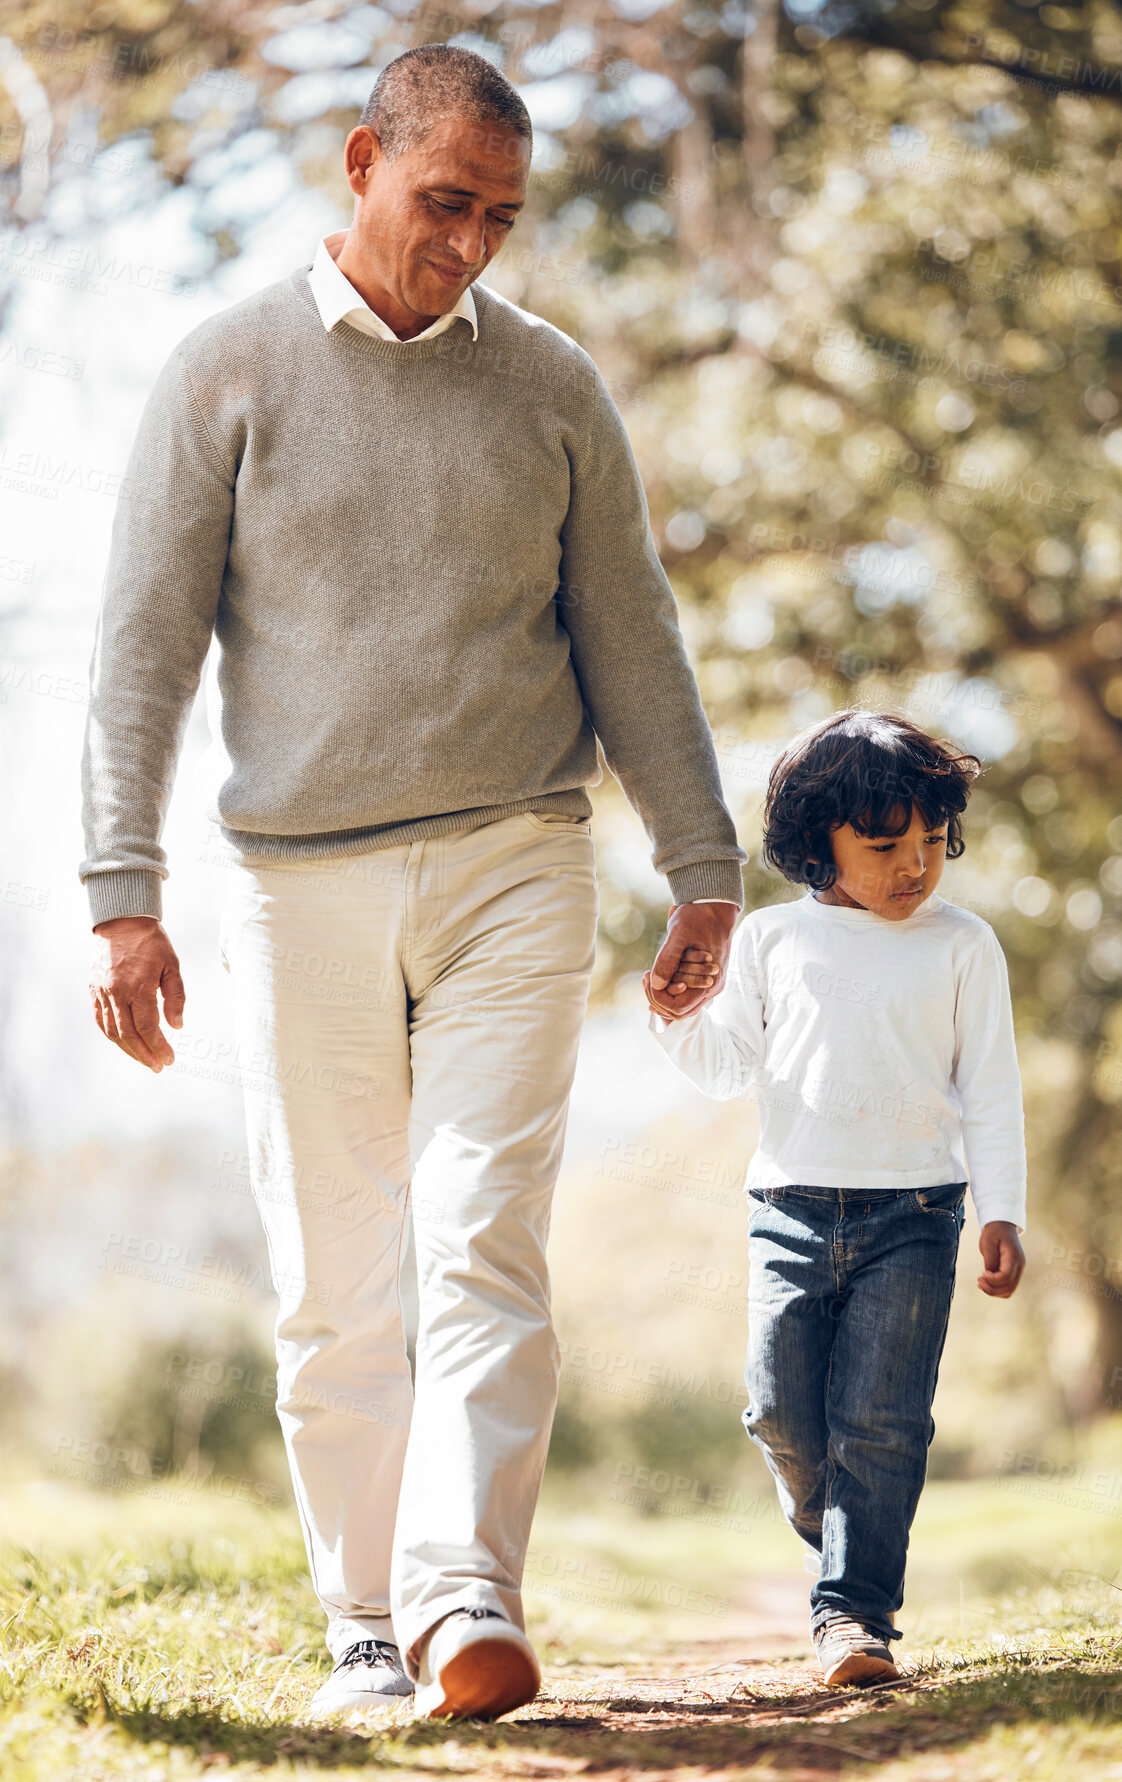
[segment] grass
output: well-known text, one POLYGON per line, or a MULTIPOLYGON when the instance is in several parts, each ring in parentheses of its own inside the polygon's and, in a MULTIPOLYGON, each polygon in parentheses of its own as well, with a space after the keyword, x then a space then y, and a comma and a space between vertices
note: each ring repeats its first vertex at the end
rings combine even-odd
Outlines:
POLYGON ((809 1661, 797 1543, 764 1507, 734 1519, 710 1513, 640 1515, 624 1505, 553 1494, 541 1507, 529 1571, 528 1618, 545 1667, 545 1690, 532 1707, 494 1726, 396 1723, 375 1728, 310 1725, 303 1710, 327 1662, 291 1514, 168 1485, 124 1496, 57 1481, 10 1487, 0 1495, 5 1543, 0 1574, 0 1777, 5 1782, 170 1782, 217 1774, 253 1777, 340 1776, 641 1779, 878 1777, 883 1782, 1122 1779, 1122 1590, 1122 1518, 1002 1486, 930 1485, 915 1533, 905 1621, 910 1675, 901 1686, 826 1696, 809 1661))

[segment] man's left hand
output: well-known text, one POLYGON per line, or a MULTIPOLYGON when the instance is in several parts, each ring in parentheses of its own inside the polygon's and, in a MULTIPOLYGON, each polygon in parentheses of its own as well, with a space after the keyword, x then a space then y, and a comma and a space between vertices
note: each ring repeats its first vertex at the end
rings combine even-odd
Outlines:
POLYGON ((731 903, 689 903, 671 907, 666 939, 644 983, 650 1006, 666 1019, 672 1021, 694 1013, 719 992, 724 983, 733 928, 739 911, 731 903), (697 955, 707 955, 704 971, 697 970, 697 955), (692 949, 690 960, 683 959, 688 949, 692 949))

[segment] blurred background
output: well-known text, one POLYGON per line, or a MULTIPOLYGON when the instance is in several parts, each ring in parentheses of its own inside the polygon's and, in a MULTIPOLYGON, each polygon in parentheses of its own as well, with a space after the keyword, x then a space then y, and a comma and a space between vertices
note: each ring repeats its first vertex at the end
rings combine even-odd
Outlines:
MULTIPOLYGON (((341 150, 381 66, 420 42, 461 43, 492 59, 521 88, 537 132, 529 211, 485 281, 572 334, 596 357, 627 420, 745 848, 749 906, 792 894, 759 860, 760 802, 771 761, 795 730, 848 703, 905 713, 983 758, 963 859, 948 869, 945 891, 995 925, 1011 965, 1032 1158, 1028 1279, 1008 1305, 980 1297, 971 1223, 936 1413, 935 1477, 1066 1500, 1100 1530, 1122 1513, 1122 488, 1122 6, 887 0, 692 0, 254 5, 237 0, 8 0, 0 9, 0 1029, 0 1359, 5 1465, 13 1475, 114 1494, 180 1486, 255 1505, 289 1501, 273 1406, 270 1282, 244 1155, 238 1059, 216 932, 226 869, 200 810, 209 763, 206 699, 196 702, 167 831, 166 923, 183 961, 189 998, 175 1069, 153 1078, 103 1042, 90 1015, 78 775, 90 651, 116 493, 145 394, 173 345, 200 320, 311 259, 318 238, 349 220, 341 150)), ((582 1056, 551 1246, 564 1372, 549 1488, 596 1513, 713 1521, 732 1566, 774 1511, 765 1477, 739 1427, 746 1280, 744 1170, 755 1139, 752 1108, 711 1105, 679 1080, 648 1037, 639 982, 665 923, 665 893, 636 820, 610 782, 595 795, 603 912, 595 1004, 582 1056)))

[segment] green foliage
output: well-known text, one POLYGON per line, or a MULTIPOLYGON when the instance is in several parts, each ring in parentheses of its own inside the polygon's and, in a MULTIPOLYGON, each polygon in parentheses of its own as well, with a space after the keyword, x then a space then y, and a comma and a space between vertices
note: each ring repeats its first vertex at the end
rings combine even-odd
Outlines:
POLYGON ((746 1475, 758 1490, 766 1488, 763 1466, 756 1458, 733 1406, 685 1398, 670 1406, 654 1400, 642 1401, 607 1420, 584 1394, 563 1391, 554 1422, 549 1453, 550 1478, 585 1477, 598 1468, 598 1476, 626 1485, 619 1495, 630 1502, 636 1493, 641 1500, 646 1486, 632 1488, 634 1478, 656 1472, 668 1482, 686 1480, 694 1501, 705 1502, 714 1494, 731 1490, 746 1475))
MULTIPOLYGON (((1104 1282, 1122 1275, 1122 815, 1122 301, 1122 10, 1111 0, 1070 7, 983 0, 828 0, 820 9, 669 4, 630 19, 605 2, 580 10, 518 3, 309 8, 125 0, 99 9, 27 5, 7 28, 51 98, 58 175, 68 172, 65 136, 78 99, 96 109, 102 144, 142 131, 172 180, 254 131, 340 199, 339 150, 357 109, 326 88, 309 106, 298 57, 277 40, 292 26, 367 31, 369 51, 339 49, 334 73, 355 87, 411 42, 456 39, 494 56, 515 79, 578 97, 539 138, 539 168, 527 216, 493 275, 510 295, 575 333, 596 355, 626 412, 751 865, 746 884, 753 904, 788 894, 756 859, 761 791, 771 757, 794 730, 847 703, 899 710, 981 752, 987 769, 971 807, 968 851, 948 888, 995 924, 1009 959, 1026 1064, 1045 1058, 1055 1086, 1032 1105, 1033 1220, 1097 1257, 1104 1282)), ((603 907, 602 984, 643 969, 664 911, 647 890, 608 884, 603 907)), ((1112 1289, 1094 1300, 1099 1334, 1071 1408, 1082 1416, 1102 1407, 1122 1358, 1122 1300, 1112 1289)), ((25 136, 9 101, 0 94, 0 134, 14 182, 25 136)), ((215 219, 208 223, 221 251, 236 251, 240 227, 215 219)), ((609 789, 602 802, 606 837, 620 808, 609 789)))
POLYGON ((126 1477, 157 1479, 185 1477, 200 1485, 215 1478, 232 1480, 259 1501, 277 1501, 287 1476, 280 1435, 275 1416, 275 1360, 249 1333, 235 1333, 227 1344, 214 1342, 201 1349, 196 1332, 179 1342, 149 1344, 138 1351, 130 1371, 104 1394, 93 1439, 94 1451, 105 1456, 105 1483, 113 1487, 126 1477))
MULTIPOLYGON (((693 49, 714 80, 686 85, 701 152, 669 157, 677 240, 653 227, 609 177, 550 188, 549 265, 527 278, 524 299, 589 341, 624 393, 664 558, 674 583, 745 842, 755 850, 766 765, 791 732, 845 704, 900 711, 982 753, 987 769, 971 809, 968 853, 948 887, 995 924, 1009 958, 1022 1041, 1060 1047, 1065 1059, 1048 1110, 1034 1127, 1034 1216, 1095 1252, 1109 1277, 1121 1252, 1122 840, 1122 611, 1120 224, 1119 15, 1103 6, 1072 15, 1050 7, 1024 25, 1017 57, 1007 48, 1021 9, 925 10, 888 7, 875 32, 858 18, 849 37, 800 32, 759 71, 743 61, 739 142, 731 118, 719 33, 693 49), (1022 78, 1040 68, 1045 17, 1079 95, 1022 78), (557 263, 591 265, 601 276, 558 289, 557 263), (754 103, 767 124, 766 154, 750 138, 754 103), (1094 98, 1084 74, 1103 71, 1094 98)), ((1122 1359, 1122 1319, 1113 1289, 1098 1300, 1099 1339, 1081 1403, 1100 1403, 1122 1359)), ((602 168, 651 179, 637 150, 619 137, 602 143, 602 168)), ((749 902, 787 894, 752 859, 749 902)))

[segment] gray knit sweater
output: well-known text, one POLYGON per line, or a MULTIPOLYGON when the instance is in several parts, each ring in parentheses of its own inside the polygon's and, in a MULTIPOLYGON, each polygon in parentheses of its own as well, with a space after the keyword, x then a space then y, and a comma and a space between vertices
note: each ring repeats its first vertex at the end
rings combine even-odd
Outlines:
POLYGON ((172 354, 147 401, 119 500, 91 667, 91 700, 83 761, 86 884, 94 923, 124 914, 160 915, 166 855, 159 842, 185 728, 212 635, 218 637, 223 746, 230 766, 212 813, 238 857, 252 864, 356 855, 529 809, 589 816, 586 787, 600 780, 595 739, 645 825, 676 901, 741 897, 740 850, 722 798, 712 743, 648 525, 645 498, 622 422, 591 358, 560 331, 477 285, 478 341, 462 318, 431 340, 409 344, 366 336, 343 323, 325 332, 303 269, 197 327, 172 354))

